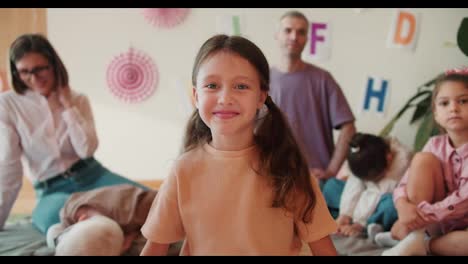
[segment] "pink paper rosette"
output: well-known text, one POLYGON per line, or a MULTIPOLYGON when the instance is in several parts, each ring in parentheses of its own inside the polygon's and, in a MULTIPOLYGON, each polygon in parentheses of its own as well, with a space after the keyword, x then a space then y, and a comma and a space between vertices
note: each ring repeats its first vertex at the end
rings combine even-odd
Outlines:
POLYGON ((189 13, 190 9, 188 8, 145 8, 141 11, 146 20, 151 24, 156 27, 163 28, 171 28, 176 26, 183 22, 186 18, 189 13))
POLYGON ((107 84, 112 94, 127 103, 136 103, 145 100, 153 94, 157 86, 159 79, 157 68, 151 57, 140 51, 130 48, 130 50, 117 56, 110 63, 107 70, 107 84))

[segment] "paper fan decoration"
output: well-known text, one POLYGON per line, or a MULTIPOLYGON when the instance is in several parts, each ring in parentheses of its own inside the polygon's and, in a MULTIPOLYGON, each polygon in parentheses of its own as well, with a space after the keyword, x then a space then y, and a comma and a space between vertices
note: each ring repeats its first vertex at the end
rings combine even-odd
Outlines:
POLYGON ((189 13, 190 9, 188 8, 144 8, 142 12, 146 20, 151 24, 156 27, 165 28, 171 28, 183 22, 189 13))
POLYGON ((138 51, 131 47, 128 52, 123 53, 113 59, 109 65, 107 71, 107 83, 110 90, 116 97, 128 103, 135 103, 143 101, 153 94, 157 86, 159 79, 158 69, 152 59, 142 51, 138 51))

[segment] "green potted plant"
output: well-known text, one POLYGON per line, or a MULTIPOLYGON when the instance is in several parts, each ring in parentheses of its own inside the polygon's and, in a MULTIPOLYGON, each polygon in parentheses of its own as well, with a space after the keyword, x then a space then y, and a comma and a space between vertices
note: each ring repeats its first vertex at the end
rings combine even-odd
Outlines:
MULTIPOLYGON (((439 129, 433 118, 431 106, 432 93, 436 80, 445 73, 441 73, 429 81, 417 88, 416 94, 408 100, 405 104, 391 120, 384 127, 379 134, 381 136, 388 136, 395 124, 407 110, 414 109, 413 115, 410 121, 410 125, 418 121, 422 120, 417 129, 416 137, 413 145, 414 151, 420 151, 424 146, 430 137, 439 133, 439 129)), ((457 42, 458 46, 465 55, 468 56, 468 17, 463 19, 457 34, 457 42)))

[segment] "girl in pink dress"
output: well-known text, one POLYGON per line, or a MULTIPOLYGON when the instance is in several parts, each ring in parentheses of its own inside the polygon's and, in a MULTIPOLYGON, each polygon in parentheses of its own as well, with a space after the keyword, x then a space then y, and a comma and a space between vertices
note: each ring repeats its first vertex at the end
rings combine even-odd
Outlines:
POLYGON ((391 230, 392 237, 401 240, 396 246, 383 252, 383 255, 425 255, 429 253, 435 255, 468 255, 468 67, 449 71, 439 79, 433 92, 432 105, 435 121, 446 133, 430 139, 421 153, 416 154, 407 172, 394 192, 394 199, 399 218, 391 230))

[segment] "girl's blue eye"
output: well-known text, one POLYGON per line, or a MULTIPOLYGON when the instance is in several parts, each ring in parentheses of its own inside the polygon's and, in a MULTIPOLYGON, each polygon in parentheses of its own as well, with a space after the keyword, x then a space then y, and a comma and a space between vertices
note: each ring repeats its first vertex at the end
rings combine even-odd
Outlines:
POLYGON ((209 84, 204 87, 206 87, 210 89, 215 89, 216 88, 216 84, 209 84))

